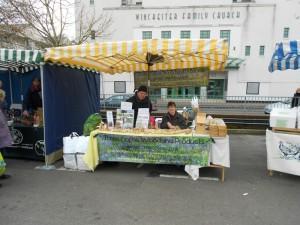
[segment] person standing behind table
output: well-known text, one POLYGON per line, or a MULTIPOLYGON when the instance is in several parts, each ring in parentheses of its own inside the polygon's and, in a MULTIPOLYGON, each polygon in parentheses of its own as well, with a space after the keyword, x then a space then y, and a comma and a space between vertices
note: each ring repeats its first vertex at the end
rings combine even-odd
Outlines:
POLYGON ((23 115, 28 117, 32 112, 37 110, 38 108, 42 107, 41 87, 41 82, 39 78, 34 78, 32 81, 31 86, 28 90, 23 103, 23 115))
POLYGON ((168 103, 168 113, 165 115, 163 117, 160 128, 163 129, 175 129, 179 128, 182 129, 186 129, 187 127, 185 120, 183 116, 177 112, 175 102, 171 102, 173 101, 169 102, 168 103))
MULTIPOLYGON (((5 167, 6 165, 3 158, 1 153, 1 149, 10 146, 12 143, 12 138, 8 127, 6 118, 3 112, 2 113, 2 109, 0 109, 0 179, 6 179, 10 177, 10 176, 5 174, 6 167, 5 169, 5 167)), ((3 99, 4 98, 0 98, 0 104, 3 99)), ((5 92, 2 90, 0 90, 0 92, 5 92)), ((0 186, 1 188, 1 183, 0 186)))
POLYGON ((297 107, 300 106, 300 88, 298 88, 295 93, 292 100, 291 108, 297 107))
POLYGON ((149 113, 153 112, 152 111, 152 104, 148 96, 148 90, 146 86, 143 85, 138 88, 138 89, 135 93, 135 95, 128 99, 127 102, 131 102, 132 104, 132 108, 134 111, 134 127, 135 127, 139 108, 149 108, 149 113))

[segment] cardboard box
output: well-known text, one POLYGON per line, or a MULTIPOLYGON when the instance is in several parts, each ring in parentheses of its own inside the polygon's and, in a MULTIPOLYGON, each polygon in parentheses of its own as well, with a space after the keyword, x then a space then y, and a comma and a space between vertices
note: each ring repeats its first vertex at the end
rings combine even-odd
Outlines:
POLYGON ((272 110, 270 116, 270 127, 287 128, 294 128, 296 127, 297 113, 297 109, 293 108, 294 109, 286 109, 284 108, 280 109, 276 109, 276 108, 272 110))
POLYGON ((205 124, 206 122, 206 113, 198 112, 197 115, 196 120, 196 124, 205 124))

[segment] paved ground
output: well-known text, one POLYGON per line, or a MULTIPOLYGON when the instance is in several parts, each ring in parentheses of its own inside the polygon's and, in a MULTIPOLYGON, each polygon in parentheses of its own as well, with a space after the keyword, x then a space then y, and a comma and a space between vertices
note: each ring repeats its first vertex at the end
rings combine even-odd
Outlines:
MULTIPOLYGON (((300 197, 300 177, 277 173, 272 177, 266 176, 266 153, 264 136, 236 135, 231 135, 231 168, 226 171, 226 183, 205 180, 195 181, 184 179, 177 179, 149 177, 149 173, 153 171, 167 171, 180 174, 180 168, 174 167, 160 167, 147 165, 139 169, 133 164, 110 165, 102 166, 94 173, 86 173, 62 171, 45 171, 35 170, 34 167, 41 164, 36 162, 17 160, 7 160, 9 173, 13 175, 12 179, 2 182, 3 186, 0 190, 0 225, 92 225, 96 224, 111 225, 138 225, 143 224, 184 225, 277 225, 299 225, 300 197), (244 196, 244 192, 249 194, 244 196)), ((212 171, 203 170, 204 175, 212 171)))

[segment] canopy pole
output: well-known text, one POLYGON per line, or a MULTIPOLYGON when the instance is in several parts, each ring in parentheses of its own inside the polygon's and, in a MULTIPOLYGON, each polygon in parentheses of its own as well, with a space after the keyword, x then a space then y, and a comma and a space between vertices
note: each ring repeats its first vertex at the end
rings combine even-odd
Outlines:
POLYGON ((12 82, 12 78, 11 71, 9 68, 9 75, 10 89, 10 94, 11 106, 13 103, 13 93, 12 82))
POLYGON ((150 84, 151 86, 150 81, 150 63, 147 63, 148 68, 147 69, 147 77, 148 79, 147 84, 148 94, 149 102, 148 100, 149 104, 148 102, 149 105, 148 106, 150 111, 150 84))
POLYGON ((48 162, 48 160, 46 152, 47 148, 46 147, 46 133, 45 126, 46 128, 45 119, 44 95, 44 63, 40 63, 40 67, 41 83, 41 87, 42 99, 43 105, 42 110, 43 108, 43 119, 44 125, 43 123, 44 137, 44 148, 45 164, 42 166, 37 166, 36 169, 45 170, 53 170, 57 168, 53 165, 49 165, 48 162))

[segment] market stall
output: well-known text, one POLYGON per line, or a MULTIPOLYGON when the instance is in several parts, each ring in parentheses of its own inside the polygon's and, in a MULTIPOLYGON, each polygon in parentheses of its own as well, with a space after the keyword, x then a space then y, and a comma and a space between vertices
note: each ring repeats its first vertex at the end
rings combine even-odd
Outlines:
POLYGON ((42 160, 44 159, 44 154, 43 150, 44 144, 44 133, 43 126, 39 127, 34 127, 32 123, 24 122, 21 115, 22 109, 22 103, 26 94, 28 87, 30 87, 31 81, 34 77, 40 77, 40 63, 43 59, 41 51, 31 50, 0 49, 0 79, 2 82, 2 87, 6 94, 6 99, 7 105, 5 111, 8 118, 8 123, 13 139, 13 145, 2 150, 5 157, 17 157, 42 160))
MULTIPOLYGON (((40 77, 42 82, 42 89, 43 109, 39 112, 43 118, 43 123, 33 125, 33 121, 24 123, 23 122, 20 114, 17 119, 15 115, 12 122, 10 122, 14 145, 6 150, 7 154, 16 157, 39 159, 44 159, 47 164, 53 163, 62 157, 62 138, 74 131, 82 134, 84 120, 91 114, 98 111, 100 102, 99 98, 99 76, 97 72, 90 70, 86 70, 46 63, 43 60, 43 55, 41 51, 0 49, 0 68, 2 68, 3 76, 7 76, 9 81, 14 79, 9 76, 14 76, 25 77, 29 74, 40 77)), ((9 89, 10 96, 18 94, 19 88, 11 85, 9 89)), ((31 79, 29 83, 23 82, 23 91, 22 96, 30 85, 31 79)), ((21 103, 23 99, 21 97, 18 103, 21 103)))
MULTIPOLYGON (((70 46, 47 49, 45 56, 45 60, 49 62, 82 68, 88 68, 97 71, 109 74, 128 72, 148 71, 148 87, 151 86, 149 77, 150 71, 171 70, 190 68, 202 68, 215 71, 222 70, 225 68, 228 55, 228 46, 226 40, 189 40, 162 40, 152 39, 150 40, 141 40, 117 42, 100 42, 85 44, 77 46, 70 46)), ((192 130, 190 130, 189 136, 185 137, 180 132, 173 137, 171 131, 166 131, 162 137, 160 129, 149 130, 147 124, 144 130, 131 129, 125 134, 119 134, 126 130, 125 127, 119 127, 124 131, 110 130, 97 130, 91 133, 88 151, 84 158, 89 168, 93 170, 98 165, 99 161, 121 161, 145 163, 161 163, 180 164, 200 167, 205 166, 209 166, 211 162, 209 158, 212 155, 217 161, 219 153, 212 154, 212 141, 210 133, 207 133, 205 129, 201 132, 197 131, 198 136, 192 134, 192 130), (178 142, 184 137, 198 144, 190 144, 188 148, 184 148, 183 143, 171 144, 166 143, 166 139, 171 141, 174 137, 178 142), (131 138, 131 141, 126 144, 119 140, 120 136, 122 138, 131 138), (134 145, 143 146, 133 151, 131 151, 134 145), (113 142, 117 144, 112 149, 111 145, 107 144, 113 142), (177 152, 183 152, 182 159, 177 152), (169 153, 174 151, 174 157, 169 153), (154 137, 157 142, 153 142, 154 137)), ((226 147, 228 146, 228 151, 225 155, 229 160, 229 139, 225 134, 216 149, 220 149, 221 143, 226 147)), ((229 166, 229 161, 222 166, 229 166)), ((198 126, 206 126, 204 123, 198 126)))
MULTIPOLYGON (((277 171, 300 176, 300 128, 299 107, 294 108, 286 109, 272 109, 270 117, 270 125, 272 130, 266 130, 267 165, 270 176, 275 171, 277 171)), ((275 44, 277 45, 269 66, 269 71, 273 72, 277 70, 283 71, 288 69, 297 70, 300 68, 300 41, 295 40, 275 44)))

